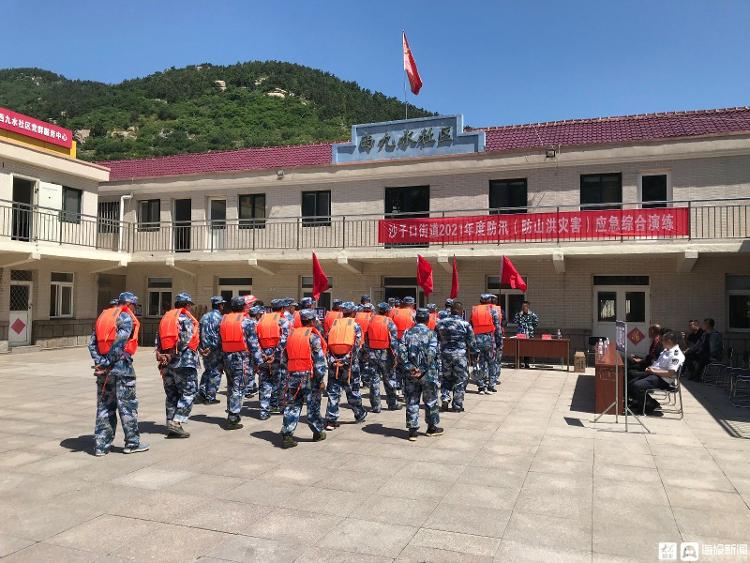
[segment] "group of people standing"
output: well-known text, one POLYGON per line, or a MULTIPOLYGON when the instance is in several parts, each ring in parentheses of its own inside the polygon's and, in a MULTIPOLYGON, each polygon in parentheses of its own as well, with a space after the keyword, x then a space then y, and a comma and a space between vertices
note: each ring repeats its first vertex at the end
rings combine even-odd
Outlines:
MULTIPOLYGON (((381 382, 388 410, 399 410, 405 402, 409 441, 418 437, 420 403, 424 403, 428 437, 440 435, 440 411, 463 412, 465 393, 472 365, 479 394, 495 393, 500 380, 503 343, 502 311, 494 294, 483 294, 466 321, 463 303, 449 299, 441 311, 434 305, 417 309, 413 296, 372 305, 369 296, 362 296, 360 303, 336 300, 320 319, 311 297, 296 302, 291 298, 273 299, 268 307, 251 295, 234 297, 228 302, 220 296, 211 297, 211 309, 198 320, 191 311, 194 304, 190 295, 183 292, 176 295, 173 308, 161 317, 155 343, 155 356, 164 385, 167 438, 189 438, 189 432, 184 428, 194 403, 216 404, 222 373, 226 373, 227 387, 226 430, 242 429, 241 414, 244 399, 259 393, 259 419, 266 420, 283 409, 282 444, 286 449, 298 445, 293 436, 304 406, 314 442, 323 440, 340 425, 340 403, 345 395, 357 423, 382 410, 381 382), (363 407, 362 387, 369 389, 370 409, 363 407), (324 392, 328 399, 325 413, 320 412, 324 392), (205 368, 199 381, 200 357, 205 368)), ((140 440, 137 418, 138 407, 132 359, 137 350, 140 324, 134 312, 138 297, 125 291, 100 314, 88 346, 97 380, 96 455, 106 455, 112 447, 119 412, 125 435, 125 453, 144 452, 150 447, 140 440)))

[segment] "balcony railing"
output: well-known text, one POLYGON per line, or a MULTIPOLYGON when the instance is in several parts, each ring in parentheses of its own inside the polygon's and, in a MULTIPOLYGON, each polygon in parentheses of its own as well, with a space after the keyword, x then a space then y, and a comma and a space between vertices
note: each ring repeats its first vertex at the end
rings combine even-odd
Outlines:
POLYGON ((431 211, 424 217, 414 218, 414 214, 369 214, 322 217, 270 217, 265 219, 136 224, 39 207, 0 201, 0 237, 19 241, 78 246, 132 253, 197 253, 331 249, 419 247, 441 247, 455 245, 496 245, 530 243, 622 242, 636 240, 713 240, 750 238, 750 197, 733 199, 666 202, 662 205, 645 208, 640 204, 624 204, 615 210, 608 206, 540 206, 524 208, 431 211))

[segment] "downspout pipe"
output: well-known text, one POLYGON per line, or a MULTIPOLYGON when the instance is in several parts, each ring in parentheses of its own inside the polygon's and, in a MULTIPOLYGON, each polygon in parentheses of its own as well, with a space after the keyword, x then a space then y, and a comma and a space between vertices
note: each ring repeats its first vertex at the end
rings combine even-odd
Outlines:
POLYGON ((133 194, 132 192, 128 194, 124 194, 120 196, 119 213, 119 225, 118 251, 122 253, 123 247, 123 226, 125 214, 125 210, 124 208, 125 202, 133 198, 133 194))

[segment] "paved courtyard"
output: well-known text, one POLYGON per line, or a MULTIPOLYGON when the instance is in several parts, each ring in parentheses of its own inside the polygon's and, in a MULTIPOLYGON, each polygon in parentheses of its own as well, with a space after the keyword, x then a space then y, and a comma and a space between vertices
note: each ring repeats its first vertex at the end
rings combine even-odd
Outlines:
MULTIPOLYGON (((248 402, 241 431, 223 431, 224 405, 194 407, 188 440, 164 440, 163 390, 150 353, 142 351, 136 362, 142 433, 152 451, 124 456, 118 448, 103 458, 91 456, 95 387, 85 349, 0 356, 0 555, 9 561, 118 561, 123 560, 202 561, 652 561, 658 559, 658 542, 694 541, 709 545, 750 543, 750 445, 743 412, 727 407, 724 393, 695 384, 685 392, 685 420, 648 418, 649 436, 633 425, 629 434, 613 422, 591 425, 591 409, 592 378, 559 371, 504 370, 503 385, 495 396, 467 395, 466 413, 442 415, 445 436, 407 442, 403 411, 370 415, 364 425, 344 424, 321 443, 312 443, 307 425, 299 426, 300 447, 287 451, 279 448, 280 417, 258 421, 255 401, 248 402)), ((747 559, 737 554, 712 556, 720 562, 747 559)), ((343 422, 352 421, 351 411, 344 410, 343 422)), ((123 445, 120 430, 115 444, 123 445)))

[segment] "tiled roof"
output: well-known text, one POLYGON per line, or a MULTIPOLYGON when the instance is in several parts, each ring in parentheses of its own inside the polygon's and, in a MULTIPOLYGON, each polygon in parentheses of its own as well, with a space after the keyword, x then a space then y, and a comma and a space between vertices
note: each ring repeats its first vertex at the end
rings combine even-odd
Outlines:
MULTIPOLYGON (((486 133, 486 151, 490 152, 578 145, 629 143, 677 138, 719 135, 750 131, 750 106, 720 109, 647 114, 573 120, 482 128, 486 133)), ((99 162, 111 169, 110 181, 191 174, 285 168, 300 166, 324 166, 332 164, 332 143, 233 150, 152 158, 99 162)))

